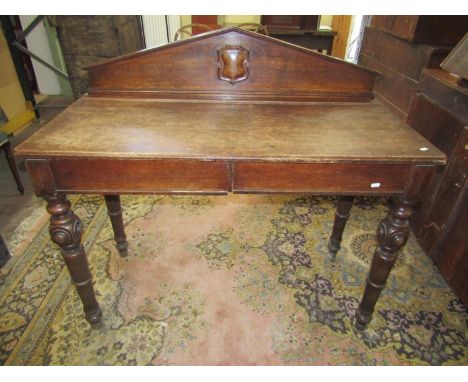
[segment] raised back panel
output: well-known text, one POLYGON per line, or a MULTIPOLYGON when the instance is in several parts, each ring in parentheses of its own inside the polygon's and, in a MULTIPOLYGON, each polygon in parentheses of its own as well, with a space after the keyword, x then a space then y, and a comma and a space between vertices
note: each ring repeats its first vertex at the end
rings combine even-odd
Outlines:
POLYGON ((248 100, 321 101, 366 101, 372 99, 372 89, 375 73, 362 67, 265 36, 233 27, 213 32, 178 42, 109 60, 89 67, 90 87, 89 94, 93 96, 107 96, 165 98, 248 100), (234 80, 228 80, 230 75, 234 80))

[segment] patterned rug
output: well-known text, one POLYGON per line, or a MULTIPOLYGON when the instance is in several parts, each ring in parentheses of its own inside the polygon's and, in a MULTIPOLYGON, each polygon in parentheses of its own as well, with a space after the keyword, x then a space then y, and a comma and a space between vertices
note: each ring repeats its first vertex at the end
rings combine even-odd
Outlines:
POLYGON ((102 198, 93 196, 76 196, 72 198, 75 213, 81 218, 86 228, 83 240, 91 265, 98 297, 103 311, 103 323, 99 329, 91 329, 83 317, 81 305, 57 247, 50 241, 45 220, 41 218, 35 234, 23 238, 27 241, 13 265, 2 270, 0 281, 0 363, 7 365, 441 365, 468 364, 467 311, 412 237, 398 260, 379 302, 372 322, 365 332, 356 332, 350 323, 360 300, 372 255, 376 245, 375 231, 378 222, 387 212, 380 199, 362 198, 355 201, 344 236, 342 248, 334 262, 327 258, 327 242, 333 224, 335 199, 328 197, 231 195, 222 197, 154 196, 123 197, 124 217, 130 248, 128 258, 120 258, 114 246, 112 231, 102 198))

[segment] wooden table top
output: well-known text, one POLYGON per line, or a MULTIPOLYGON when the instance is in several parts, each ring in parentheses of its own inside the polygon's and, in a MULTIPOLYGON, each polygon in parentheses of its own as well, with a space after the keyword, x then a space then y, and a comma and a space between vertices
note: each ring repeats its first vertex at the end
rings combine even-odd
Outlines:
POLYGON ((306 162, 369 161, 392 163, 445 163, 445 155, 410 127, 402 122, 378 102, 364 103, 320 103, 310 104, 238 103, 217 102, 108 98, 99 98, 84 96, 16 148, 16 155, 33 157, 144 158, 185 158, 207 160, 240 160, 306 162))

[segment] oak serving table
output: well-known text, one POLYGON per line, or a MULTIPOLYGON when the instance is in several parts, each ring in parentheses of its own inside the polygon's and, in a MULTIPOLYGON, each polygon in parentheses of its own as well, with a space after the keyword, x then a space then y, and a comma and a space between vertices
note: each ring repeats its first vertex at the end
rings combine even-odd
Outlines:
POLYGON ((372 261, 363 297, 355 316, 355 327, 363 330, 371 320, 375 305, 400 249, 407 241, 412 207, 434 167, 445 163, 445 155, 373 99, 372 87, 376 72, 262 35, 236 28, 226 28, 190 39, 116 58, 89 67, 90 91, 16 148, 16 154, 24 157, 37 195, 48 201, 47 210, 51 214, 50 233, 52 240, 60 246, 72 279, 82 301, 86 318, 93 325, 101 320, 101 312, 93 290, 92 278, 81 242, 81 221, 71 210, 66 193, 104 194, 118 249, 122 257, 128 253, 119 195, 151 193, 186 194, 267 193, 303 193, 340 195, 329 245, 330 256, 336 256, 354 195, 393 195, 399 200, 377 228, 379 243, 372 261))

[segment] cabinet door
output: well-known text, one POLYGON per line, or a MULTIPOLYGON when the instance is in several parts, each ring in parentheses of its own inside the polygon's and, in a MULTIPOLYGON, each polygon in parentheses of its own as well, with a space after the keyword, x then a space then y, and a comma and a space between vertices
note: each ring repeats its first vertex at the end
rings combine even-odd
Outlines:
MULTIPOLYGON (((435 224, 442 229, 442 234, 437 245, 432 248, 430 255, 436 262, 443 261, 446 263, 456 262, 463 254, 458 251, 453 252, 449 251, 442 252, 440 248, 446 246, 445 241, 452 242, 449 246, 461 249, 464 245, 467 237, 468 225, 464 226, 465 236, 456 237, 453 230, 457 230, 462 223, 461 220, 466 219, 468 204, 465 199, 466 199, 467 190, 466 179, 468 175, 468 152, 467 148, 468 142, 468 127, 467 127, 458 142, 450 158, 442 178, 431 208, 425 220, 429 223, 435 224)), ((468 252, 464 255, 468 258, 468 252)))

